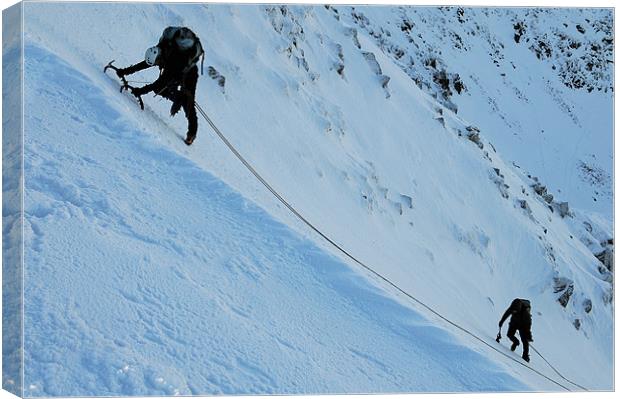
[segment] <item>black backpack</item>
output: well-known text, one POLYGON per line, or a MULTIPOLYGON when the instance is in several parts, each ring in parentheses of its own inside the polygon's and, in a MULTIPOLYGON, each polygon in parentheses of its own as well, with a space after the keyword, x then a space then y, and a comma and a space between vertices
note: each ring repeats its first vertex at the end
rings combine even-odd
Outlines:
POLYGON ((521 305, 521 312, 531 310, 531 305, 529 300, 524 299, 520 299, 521 305))
POLYGON ((513 320, 521 324, 525 323, 526 324, 531 324, 531 314, 530 316, 531 306, 530 301, 525 299, 514 299, 512 306, 514 307, 513 320))
POLYGON ((199 59, 202 57, 201 66, 201 74, 203 73, 204 51, 199 39, 191 29, 184 27, 177 27, 172 26, 165 28, 159 40, 158 45, 165 55, 166 55, 173 51, 182 52, 188 56, 183 72, 186 72, 197 64, 199 59))

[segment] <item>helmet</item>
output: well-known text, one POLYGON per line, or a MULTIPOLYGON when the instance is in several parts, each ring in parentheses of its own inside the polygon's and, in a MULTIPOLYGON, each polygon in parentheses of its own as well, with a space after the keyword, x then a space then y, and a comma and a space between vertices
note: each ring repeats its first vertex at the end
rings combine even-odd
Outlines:
POLYGON ((178 48, 184 51, 189 49, 194 46, 195 40, 195 35, 190 29, 186 28, 182 28, 177 31, 175 40, 178 48))
POLYGON ((156 46, 147 49, 145 55, 145 59, 146 63, 150 66, 156 65, 158 59, 160 54, 160 48, 156 46))

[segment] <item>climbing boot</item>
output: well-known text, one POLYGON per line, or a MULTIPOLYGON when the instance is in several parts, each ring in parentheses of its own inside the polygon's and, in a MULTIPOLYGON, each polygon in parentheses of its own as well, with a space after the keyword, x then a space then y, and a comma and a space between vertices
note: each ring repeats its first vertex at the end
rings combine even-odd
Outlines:
POLYGON ((513 343, 510 349, 511 351, 515 351, 515 349, 519 346, 519 342, 513 342, 513 343))
POLYGON ((188 132, 186 139, 184 140, 185 144, 189 146, 190 145, 193 143, 196 137, 196 135, 190 135, 188 132))

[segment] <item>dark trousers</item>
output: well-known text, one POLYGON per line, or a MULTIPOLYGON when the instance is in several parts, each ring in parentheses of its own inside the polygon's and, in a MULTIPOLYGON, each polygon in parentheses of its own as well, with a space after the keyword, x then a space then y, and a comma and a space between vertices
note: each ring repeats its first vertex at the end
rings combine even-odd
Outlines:
POLYGON ((529 332, 524 329, 516 325, 510 324, 508 329, 507 336, 514 344, 519 344, 519 339, 516 338, 515 334, 518 330, 520 336, 523 347, 523 352, 522 356, 524 357, 529 356, 529 332))
POLYGON ((147 92, 152 91, 157 95, 160 95, 170 100, 174 103, 180 101, 186 117, 188 121, 188 128, 187 137, 195 137, 196 135, 198 124, 195 106, 195 93, 198 77, 198 69, 195 65, 180 79, 176 76, 172 76, 164 71, 160 77, 153 83, 142 88, 147 92))
MULTIPOLYGON (((198 125, 195 104, 195 94, 198 77, 198 68, 195 66, 184 74, 177 71, 171 71, 164 68, 163 72, 156 81, 140 88, 134 92, 139 95, 143 95, 153 91, 156 95, 160 95, 170 100, 174 103, 180 101, 186 117, 188 121, 187 137, 195 137, 198 125)), ((132 74, 150 67, 145 61, 136 64, 122 70, 125 75, 132 74)))
POLYGON ((195 104, 195 94, 198 77, 198 69, 196 65, 185 74, 182 85, 183 101, 182 106, 188 122, 188 137, 195 137, 196 135, 198 125, 195 104))

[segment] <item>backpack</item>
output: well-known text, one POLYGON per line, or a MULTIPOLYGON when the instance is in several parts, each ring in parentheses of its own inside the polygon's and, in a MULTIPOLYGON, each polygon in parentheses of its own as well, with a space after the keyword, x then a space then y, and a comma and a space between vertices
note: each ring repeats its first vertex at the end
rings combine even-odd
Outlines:
POLYGON ((512 305, 513 309, 513 315, 512 320, 519 324, 531 324, 531 314, 530 316, 531 306, 530 301, 525 299, 518 299, 520 298, 514 300, 512 305))
POLYGON ((204 51, 199 39, 192 30, 186 27, 177 27, 171 26, 166 28, 165 28, 159 40, 158 45, 164 52, 164 54, 168 54, 172 51, 176 50, 187 54, 188 58, 185 66, 182 72, 186 72, 197 64, 199 59, 202 57, 201 66, 201 74, 203 74, 204 51))
POLYGON ((521 311, 531 310, 531 305, 529 300, 524 299, 520 299, 521 303, 521 311))

